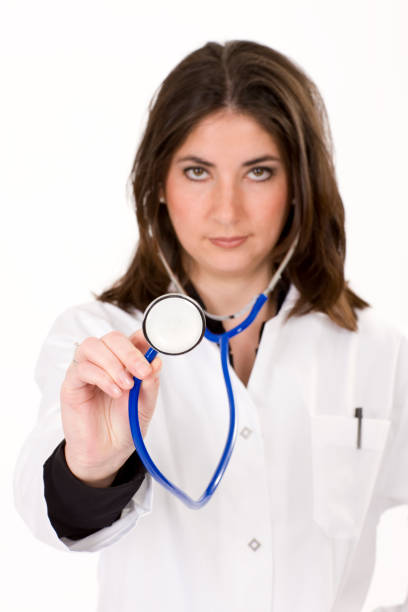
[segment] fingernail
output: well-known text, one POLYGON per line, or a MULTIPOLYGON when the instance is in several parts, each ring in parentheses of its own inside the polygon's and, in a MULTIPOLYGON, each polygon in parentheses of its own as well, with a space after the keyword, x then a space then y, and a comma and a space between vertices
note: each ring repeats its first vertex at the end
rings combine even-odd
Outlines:
POLYGON ((129 375, 123 374, 120 376, 120 380, 122 384, 126 386, 133 385, 133 379, 128 376, 129 375))
POLYGON ((142 376, 146 376, 150 374, 151 372, 151 366, 145 363, 141 363, 138 367, 139 372, 142 376))

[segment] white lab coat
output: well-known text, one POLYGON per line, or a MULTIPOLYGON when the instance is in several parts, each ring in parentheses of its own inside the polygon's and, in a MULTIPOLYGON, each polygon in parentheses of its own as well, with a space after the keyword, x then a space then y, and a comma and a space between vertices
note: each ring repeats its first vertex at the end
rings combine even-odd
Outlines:
MULTIPOLYGON (((39 355, 35 376, 42 394, 38 422, 21 451, 15 474, 15 496, 18 510, 35 535, 44 542, 61 549, 75 551, 101 551, 99 564, 100 596, 98 612, 156 612, 163 609, 172 612, 356 612, 361 610, 374 568, 376 526, 383 510, 408 501, 408 339, 396 328, 381 319, 372 308, 360 312, 358 333, 340 328, 321 312, 283 320, 298 296, 298 290, 292 285, 277 317, 267 321, 247 388, 231 369, 231 376, 236 402, 239 433, 228 469, 212 499, 200 510, 191 510, 148 475, 116 523, 79 541, 59 540, 48 519, 43 492, 42 465, 63 437, 59 405, 59 391, 75 346, 89 336, 100 337, 115 328, 128 336, 141 326, 142 312, 135 310, 131 315, 113 305, 94 301, 69 308, 56 319, 39 355), (362 448, 356 449, 357 428, 354 407, 363 407, 362 448)), ((158 403, 145 443, 156 463, 167 477, 197 500, 208 483, 224 447, 228 425, 228 405, 217 345, 205 339, 192 352, 176 357, 164 356, 158 403)))

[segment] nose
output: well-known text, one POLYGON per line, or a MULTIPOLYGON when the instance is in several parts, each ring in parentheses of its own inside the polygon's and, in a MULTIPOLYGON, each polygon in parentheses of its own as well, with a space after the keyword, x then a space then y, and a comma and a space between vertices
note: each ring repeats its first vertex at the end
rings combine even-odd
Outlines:
POLYGON ((214 221, 224 226, 232 226, 236 224, 240 217, 242 209, 242 195, 238 186, 231 182, 222 181, 218 181, 213 190, 211 195, 212 199, 211 213, 214 221))

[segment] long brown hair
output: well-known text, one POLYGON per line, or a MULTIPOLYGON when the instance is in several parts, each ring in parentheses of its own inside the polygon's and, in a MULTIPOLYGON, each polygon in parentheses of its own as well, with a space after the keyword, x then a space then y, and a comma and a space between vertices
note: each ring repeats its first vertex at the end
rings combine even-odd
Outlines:
POLYGON ((343 328, 357 331, 357 310, 371 306, 352 291, 343 277, 346 249, 345 214, 335 175, 331 134, 325 106, 316 86, 298 65, 277 51, 259 43, 243 40, 233 40, 225 43, 209 42, 186 56, 167 76, 150 102, 147 124, 136 153, 130 177, 139 231, 139 239, 128 269, 109 289, 94 297, 99 300, 113 303, 128 312, 135 308, 143 311, 152 300, 169 290, 169 278, 157 253, 156 244, 160 245, 172 269, 183 285, 188 281, 182 265, 181 250, 165 206, 159 203, 159 188, 165 185, 168 169, 173 155, 201 119, 216 111, 229 109, 252 116, 277 141, 289 178, 289 196, 295 200, 284 227, 271 255, 273 267, 278 267, 298 231, 300 237, 294 254, 283 274, 284 279, 293 283, 301 294, 286 318, 314 311, 326 313, 330 319, 343 328))

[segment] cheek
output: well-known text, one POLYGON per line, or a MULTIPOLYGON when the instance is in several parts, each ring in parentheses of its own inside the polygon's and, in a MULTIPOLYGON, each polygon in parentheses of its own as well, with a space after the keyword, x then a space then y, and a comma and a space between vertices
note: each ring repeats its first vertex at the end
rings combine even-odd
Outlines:
POLYGON ((180 197, 167 203, 168 213, 173 226, 174 230, 179 242, 184 248, 188 252, 194 251, 196 245, 201 236, 200 230, 202 227, 202 220, 199 213, 198 207, 192 206, 191 201, 185 198, 180 197))
POLYGON ((168 213, 173 224, 175 230, 178 235, 188 237, 190 235, 196 235, 201 227, 204 216, 205 204, 194 194, 188 193, 187 189, 177 189, 177 184, 173 184, 173 189, 167 190, 167 205, 168 213))
POLYGON ((282 173, 272 179, 270 183, 264 185, 260 184, 259 192, 254 198, 252 204, 257 203, 257 206, 252 207, 255 212, 258 225, 264 224, 268 227, 279 225, 280 220, 286 216, 288 191, 286 175, 282 173))
POLYGON ((257 217, 256 226, 256 230, 264 249, 269 250, 277 241, 284 227, 287 215, 286 201, 280 205, 276 205, 272 207, 265 207, 263 213, 257 217))
POLYGON ((168 212, 174 227, 178 233, 186 235, 190 232, 194 232, 197 228, 199 224, 199 217, 198 212, 195 208, 191 206, 191 202, 185 201, 179 198, 176 205, 168 203, 168 212))
POLYGON ((257 225, 266 232, 270 232, 270 228, 280 228, 284 223, 286 216, 287 207, 286 200, 282 198, 274 202, 274 205, 271 206, 270 202, 266 203, 263 207, 260 207, 257 217, 257 225))
POLYGON ((168 213, 175 229, 182 232, 185 226, 192 224, 192 217, 196 212, 191 204, 191 199, 187 193, 181 177, 174 172, 170 172, 166 184, 166 194, 168 213))

